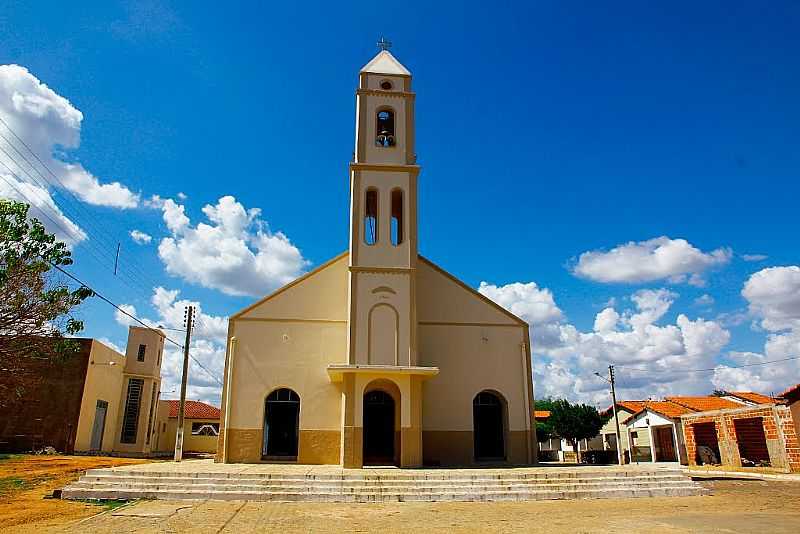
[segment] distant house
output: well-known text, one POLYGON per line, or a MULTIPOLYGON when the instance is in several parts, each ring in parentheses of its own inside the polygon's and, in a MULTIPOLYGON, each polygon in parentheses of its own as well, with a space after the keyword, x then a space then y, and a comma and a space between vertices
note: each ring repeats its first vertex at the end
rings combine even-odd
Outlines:
MULTIPOLYGON (((50 446, 63 453, 95 453, 145 456, 151 453, 158 428, 154 427, 155 411, 160 391, 160 372, 165 334, 158 330, 130 326, 125 356, 94 338, 75 338, 80 348, 79 353, 63 362, 46 359, 25 358, 19 363, 40 378, 37 387, 26 390, 20 402, 0 408, 0 451, 15 452, 37 450, 50 446)), ((0 387, 5 375, 0 372, 0 387)))
POLYGON ((635 462, 643 461, 660 462, 677 462, 686 463, 685 448, 682 432, 680 416, 693 410, 687 407, 667 400, 665 401, 652 401, 645 403, 641 410, 627 418, 624 422, 629 439, 629 443, 633 444, 630 450, 630 461, 635 462))
MULTIPOLYGON (((556 436, 544 441, 538 443, 540 456, 538 461, 547 461, 576 462, 577 460, 573 447, 567 440, 560 438, 556 436)), ((590 450, 594 450, 601 449, 599 436, 595 438, 587 440, 586 439, 578 441, 578 450, 582 452, 590 450)), ((550 416, 551 412, 546 410, 535 410, 535 417, 537 421, 546 421, 550 416)))
MULTIPOLYGON (((645 405, 646 401, 625 400, 617 402, 616 410, 620 428, 620 439, 622 443, 622 449, 626 458, 630 457, 630 448, 629 436, 623 423, 627 419, 634 414, 639 412, 645 405)), ((603 450, 617 450, 617 435, 613 410, 614 406, 610 406, 600 414, 609 419, 601 429, 600 436, 603 450)), ((635 440, 635 446, 650 446, 646 436, 638 436, 637 432, 635 440)))
MULTIPOLYGON (((220 421, 220 410, 216 407, 199 401, 187 400, 185 404, 183 451, 189 453, 216 453, 220 421)), ((170 451, 174 450, 178 425, 179 400, 164 400, 159 403, 158 423, 160 427, 160 437, 156 446, 158 451, 170 451)))

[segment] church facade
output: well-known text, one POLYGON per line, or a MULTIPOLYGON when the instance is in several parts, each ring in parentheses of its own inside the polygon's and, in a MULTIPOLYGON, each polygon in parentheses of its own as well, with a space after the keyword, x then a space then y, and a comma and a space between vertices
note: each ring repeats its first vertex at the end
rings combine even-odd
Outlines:
POLYGON ((360 72, 356 100, 356 134, 354 158, 350 165, 350 250, 230 317, 222 403, 222 423, 216 460, 227 463, 289 462, 360 467, 366 465, 395 465, 403 467, 491 464, 523 465, 536 462, 536 451, 529 329, 527 324, 417 253, 417 182, 421 167, 416 164, 414 108, 411 73, 387 50, 382 50, 360 72))

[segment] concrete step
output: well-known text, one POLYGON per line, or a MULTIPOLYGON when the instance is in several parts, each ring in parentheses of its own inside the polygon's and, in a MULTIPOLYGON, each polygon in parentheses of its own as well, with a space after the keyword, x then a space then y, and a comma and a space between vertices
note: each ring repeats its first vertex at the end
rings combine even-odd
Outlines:
POLYGON ((573 499, 658 497, 703 495, 706 491, 701 487, 690 482, 677 487, 644 489, 626 488, 598 490, 556 491, 493 491, 477 492, 461 491, 430 493, 406 492, 387 493, 365 492, 346 494, 338 492, 329 492, 307 493, 303 492, 231 491, 184 491, 128 489, 122 490, 96 490, 68 487, 63 490, 63 497, 69 499, 150 499, 195 500, 201 499, 228 500, 278 501, 287 502, 365 502, 460 501, 507 501, 573 499))
POLYGON ((188 491, 201 490, 223 491, 314 492, 336 491, 349 493, 360 492, 400 492, 411 491, 431 493, 435 492, 459 490, 468 491, 566 491, 599 489, 676 487, 686 485, 686 480, 674 480, 661 482, 657 485, 651 483, 633 481, 609 483, 584 482, 552 484, 520 483, 501 483, 476 485, 452 484, 422 484, 394 483, 379 485, 365 486, 350 484, 331 485, 309 484, 277 485, 266 482, 261 484, 244 481, 222 484, 212 482, 198 483, 173 482, 169 483, 122 480, 114 481, 91 481, 81 479, 72 486, 87 489, 142 489, 188 491))
POLYGON ((345 470, 337 472, 305 472, 301 470, 237 470, 176 468, 166 464, 161 470, 149 465, 147 469, 123 468, 89 470, 80 480, 64 489, 62 496, 69 499, 200 499, 329 502, 465 501, 501 501, 565 499, 615 498, 701 495, 708 492, 677 469, 634 469, 626 470, 589 468, 576 470, 475 469, 469 470, 345 470))
POLYGON ((415 473, 404 472, 394 473, 389 470, 378 473, 374 472, 354 470, 344 474, 332 474, 318 473, 305 475, 293 473, 238 473, 204 472, 200 471, 184 473, 167 470, 158 471, 105 469, 91 469, 86 472, 86 476, 127 476, 160 478, 165 477, 198 478, 265 478, 275 480, 296 480, 300 479, 313 480, 376 480, 380 481, 391 480, 498 480, 510 478, 527 479, 569 479, 646 477, 661 478, 666 476, 685 477, 679 469, 661 469, 649 471, 640 470, 632 471, 589 471, 577 473, 573 471, 563 472, 557 469, 547 473, 515 473, 513 469, 501 473, 483 472, 479 470, 470 474, 457 470, 451 472, 437 473, 425 472, 415 473))
POLYGON ((412 484, 439 485, 487 485, 498 484, 502 485, 521 484, 596 484, 639 483, 659 484, 686 480, 686 476, 678 475, 655 477, 594 477, 575 479, 550 479, 513 477, 497 479, 454 478, 446 479, 403 480, 393 479, 365 480, 319 480, 312 478, 249 478, 227 477, 181 477, 177 476, 165 477, 94 475, 81 476, 82 481, 100 483, 104 482, 113 483, 118 482, 172 484, 262 484, 291 486, 298 485, 337 486, 349 485, 363 487, 412 484))

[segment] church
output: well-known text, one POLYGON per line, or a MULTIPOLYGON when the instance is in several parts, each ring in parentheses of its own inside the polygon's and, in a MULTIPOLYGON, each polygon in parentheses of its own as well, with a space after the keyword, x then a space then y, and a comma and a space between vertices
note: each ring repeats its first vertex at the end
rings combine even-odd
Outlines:
POLYGON ((519 465, 536 463, 536 452, 529 328, 527 324, 418 253, 417 206, 419 167, 415 147, 415 97, 411 74, 385 47, 360 70, 356 95, 355 151, 350 166, 350 199, 349 250, 230 317, 222 402, 221 428, 216 461, 227 463, 264 463, 331 464, 351 468, 373 465, 408 467, 431 466, 519 465))

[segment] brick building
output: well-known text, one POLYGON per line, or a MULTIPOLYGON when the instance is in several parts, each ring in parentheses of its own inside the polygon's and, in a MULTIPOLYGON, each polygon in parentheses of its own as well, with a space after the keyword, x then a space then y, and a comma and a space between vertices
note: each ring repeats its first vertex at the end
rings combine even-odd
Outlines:
MULTIPOLYGON (((798 441, 798 428, 792 414, 800 407, 800 399, 791 402, 785 397, 765 403, 697 412, 685 414, 681 417, 689 465, 694 466, 699 464, 698 447, 705 446, 711 449, 722 465, 736 467, 759 466, 770 467, 787 472, 800 472, 800 445, 798 441)), ((781 395, 790 393, 791 389, 781 395)))

